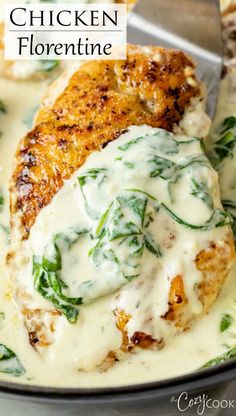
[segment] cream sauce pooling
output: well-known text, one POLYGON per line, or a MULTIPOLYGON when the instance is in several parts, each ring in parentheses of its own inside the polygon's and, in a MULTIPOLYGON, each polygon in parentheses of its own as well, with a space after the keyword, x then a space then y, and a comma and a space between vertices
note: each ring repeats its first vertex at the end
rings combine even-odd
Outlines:
MULTIPOLYGON (((137 379, 138 371, 142 376, 139 382, 170 376, 178 373, 180 367, 166 366, 176 349, 183 348, 183 344, 179 344, 174 337, 162 352, 141 351, 131 356, 126 360, 105 373, 93 372, 83 372, 98 363, 105 357, 108 349, 116 349, 120 344, 120 335, 115 327, 115 323, 110 310, 111 296, 92 305, 81 308, 81 314, 76 327, 68 323, 66 319, 61 319, 56 329, 57 336, 47 354, 36 354, 29 345, 25 350, 27 335, 23 329, 24 339, 24 352, 28 353, 27 360, 20 347, 18 351, 14 348, 27 370, 27 375, 21 377, 22 381, 29 377, 34 377, 30 382, 46 384, 57 385, 95 385, 124 384, 123 375, 128 365, 131 373, 125 382, 129 383, 137 379), (29 356, 33 360, 30 365, 28 361, 29 356), (64 353, 70 350, 70 354, 64 353), (57 364, 60 359, 60 366, 57 364)), ((63 222, 59 224, 63 229, 74 223, 76 211, 72 209, 68 216, 63 215, 65 211, 65 205, 71 198, 74 188, 72 179, 67 184, 55 197, 53 203, 43 210, 36 223, 34 229, 41 233, 43 241, 33 237, 34 231, 32 233, 32 242, 36 255, 40 253, 51 234, 58 231, 58 223, 50 221, 51 215, 56 207, 56 216, 61 216, 63 222), (45 229, 40 229, 45 220, 47 220, 45 229), (69 199, 64 197, 68 193, 69 199)), ((194 330, 187 335, 180 336, 181 342, 185 339, 189 341, 193 340, 192 350, 195 341, 198 352, 194 363, 189 349, 189 361, 184 371, 188 372, 188 365, 192 368, 196 368, 209 358, 221 352, 223 348, 219 343, 220 337, 218 331, 219 311, 216 307, 216 315, 213 319, 215 325, 215 339, 219 338, 212 346, 213 350, 204 348, 204 352, 199 348, 197 338, 194 338, 194 330)), ((190 145, 184 144, 185 152, 181 153, 180 157, 201 153, 199 142, 195 140, 190 145)), ((199 224, 208 219, 209 215, 208 208, 205 208, 203 203, 199 200, 199 210, 195 219, 199 224)), ((94 167, 94 159, 97 164, 102 153, 92 155, 87 164, 82 168, 80 174, 90 166, 94 167)), ((132 138, 127 135, 119 141, 112 144, 110 148, 127 143, 132 138)), ((169 195, 166 191, 166 183, 163 181, 162 198, 169 202, 169 195)), ((35 298, 36 304, 45 305, 46 301, 39 296, 35 298)), ((214 183, 216 179, 214 171, 210 171, 214 177, 209 176, 209 168, 206 169, 209 179, 214 183)), ((196 337, 198 337, 202 327, 197 323, 196 337)), ((220 206, 219 196, 215 195, 216 206, 220 206)), ((182 216, 181 206, 177 204, 175 208, 179 208, 178 214, 182 216)), ((153 130, 144 126, 142 133, 153 130)), ((180 180, 178 187, 180 193, 182 185, 180 180)), ((207 330, 209 325, 214 323, 206 321, 207 330)), ((168 156, 176 161, 177 156, 168 156)), ((149 191, 156 192, 152 187, 149 191)), ((199 168, 197 172, 201 177, 199 168)), ((67 210, 71 205, 66 205, 67 210)), ((102 156, 100 161, 104 163, 102 156)), ((109 146, 105 150, 109 151, 109 146)), ((203 317, 203 322, 207 319, 203 317)))
MULTIPOLYGON (((69 346, 70 348, 74 332, 65 319, 59 331, 63 338, 65 327, 69 338, 68 344, 59 337, 57 342, 54 346, 55 350, 45 358, 37 354, 29 344, 27 332, 15 306, 11 299, 11 289, 8 283, 3 261, 0 267, 1 292, 0 297, 1 311, 5 313, 5 320, 0 321, 0 342, 13 349, 28 372, 18 379, 0 373, 0 379, 35 384, 58 386, 88 386, 121 385, 156 380, 175 376, 194 371, 210 359, 224 352, 226 348, 225 343, 229 346, 235 345, 236 326, 235 321, 228 331, 220 334, 219 325, 223 313, 228 313, 236 317, 235 304, 236 295, 235 282, 235 268, 231 273, 218 300, 208 315, 197 321, 189 332, 173 338, 169 344, 161 351, 140 351, 105 373, 93 372, 86 372, 79 370, 79 362, 71 366, 69 346), (62 363, 60 367, 55 364, 55 356, 60 356, 62 363), (178 358, 184 356, 184 361, 178 358)), ((8 108, 8 113, 0 116, 0 129, 4 133, 0 140, 0 165, 3 169, 0 173, 0 187, 3 191, 5 199, 4 210, 0 217, 1 223, 8 227, 9 214, 8 209, 8 182, 11 172, 14 152, 20 138, 28 128, 24 121, 34 108, 38 105, 40 98, 46 87, 40 83, 17 83, 0 80, 0 97, 6 104, 8 108)), ((104 327, 98 325, 99 319, 104 320, 110 307, 111 298, 107 297, 106 302, 100 301, 94 305, 84 307, 81 311, 81 320, 87 323, 96 317, 92 331, 90 326, 84 325, 87 330, 83 332, 79 342, 86 343, 86 336, 90 341, 90 348, 89 355, 79 358, 80 363, 87 367, 87 360, 94 354, 92 350, 97 343, 102 346, 104 327)), ((225 116, 235 114, 235 95, 228 80, 222 82, 221 100, 216 124, 216 128, 225 116)), ((2 258, 6 248, 7 240, 6 233, 0 230, 1 252, 2 258)), ((220 171, 223 190, 228 189, 227 196, 231 196, 226 174, 224 179, 220 171)), ((118 332, 113 332, 115 336, 109 347, 114 348, 120 343, 120 336, 118 332)), ((115 331, 114 321, 111 319, 106 322, 107 331, 115 331)), ((78 325, 78 331, 83 330, 78 325)), ((74 341, 76 349, 76 339, 76 335, 74 341)))
MULTIPOLYGON (((126 360, 105 373, 91 372, 79 372, 68 366, 68 352, 68 347, 65 343, 60 347, 60 341, 54 346, 58 350, 55 354, 61 354, 61 359, 65 365, 61 367, 55 366, 54 353, 45 360, 35 352, 28 342, 28 337, 24 326, 9 296, 9 288, 6 282, 6 276, 2 265, 1 282, 1 309, 5 312, 6 317, 0 330, 0 341, 14 350, 27 370, 26 374, 16 381, 38 384, 61 386, 96 386, 128 384, 138 380, 141 382, 154 380, 194 371, 209 359, 221 353, 225 350, 224 344, 233 345, 236 327, 234 325, 227 334, 219 334, 219 322, 224 311, 232 312, 235 295, 234 273, 232 272, 218 301, 210 313, 195 324, 191 331, 174 338, 166 348, 159 352, 147 351, 141 351, 137 354, 131 356, 126 360), (175 358, 183 355, 184 350, 184 362, 175 358)), ((42 86, 38 84, 19 84, 3 80, 1 84, 1 97, 12 110, 6 115, 2 116, 2 121, 5 125, 4 134, 0 143, 0 158, 4 176, 1 174, 1 185, 6 196, 14 150, 17 145, 19 137, 27 128, 22 121, 30 109, 36 105, 42 92, 42 86), (24 97, 27 88, 28 103, 24 101, 22 107, 22 94, 24 97), (9 136, 9 129, 14 127, 9 136), (11 119, 15 120, 14 125, 11 119)), ((98 316, 108 308, 110 298, 103 306, 100 302, 93 311, 91 307, 86 307, 86 318, 90 318, 94 312, 98 316)), ((91 347, 97 340, 97 333, 90 332, 86 334, 91 341, 91 347)), ((8 220, 8 214, 5 206, 4 217, 0 217, 7 226, 8 220)), ((16 380, 8 375, 0 374, 1 379, 16 380)), ((116 333, 115 341, 112 347, 120 342, 119 334, 116 333)), ((83 310, 80 315, 83 319, 83 310)), ((112 321, 109 325, 115 325, 112 321)), ((66 322, 67 328, 71 328, 66 322)), ((103 339, 99 337, 101 344, 103 339)))
POLYGON ((189 305, 186 309, 186 321, 201 313, 202 306, 195 288, 202 278, 201 272, 197 269, 194 261, 198 253, 207 248, 211 241, 221 242, 227 238, 228 228, 208 225, 213 215, 222 215, 216 172, 211 167, 201 148, 200 140, 174 135, 160 129, 154 129, 148 126, 138 127, 134 126, 100 152, 93 152, 82 166, 54 197, 52 202, 40 212, 31 230, 29 239, 16 252, 16 279, 14 283, 24 295, 18 297, 22 309, 42 308, 42 322, 48 319, 45 308, 57 307, 73 325, 66 322, 64 317, 57 317, 51 346, 44 353, 51 355, 54 350, 55 364, 61 361, 61 351, 54 347, 54 343, 62 346, 66 339, 67 349, 71 351, 71 361, 86 371, 101 363, 110 351, 119 347, 112 309, 121 308, 131 317, 127 328, 130 337, 137 331, 144 332, 156 339, 167 343, 169 335, 175 332, 173 327, 161 318, 169 309, 169 292, 172 279, 177 276, 182 276, 189 305), (83 304, 89 304, 105 295, 111 294, 122 287, 117 300, 109 307, 110 300, 100 301, 108 305, 104 317, 100 315, 99 323, 95 319, 96 304, 90 306, 94 308, 94 317, 87 318, 87 312, 81 305, 82 317, 75 317, 78 308, 64 298, 82 298, 83 304), (97 336, 96 347, 91 348, 87 332, 95 332, 102 327, 107 331, 97 336), (55 278, 55 269, 58 274, 58 284, 65 283, 68 288, 62 288, 63 298, 56 292, 50 279, 55 278), (168 210, 189 223, 189 228, 175 221, 168 210), (193 185, 201 188, 197 195, 193 195, 193 185), (114 326, 107 330, 107 319, 114 326), (49 289, 45 286, 44 278, 48 279, 49 289), (207 229, 194 230, 195 225, 207 229), (56 259, 60 250, 61 260, 56 259), (81 344, 80 339, 85 339, 85 345, 81 344), (31 297, 25 301, 25 293, 31 297), (32 277, 32 268, 37 270, 32 277), (62 266, 54 266, 62 261, 62 266), (183 207, 183 194, 186 202, 183 207), (49 265, 45 268, 46 258, 49 265), (44 300, 49 296, 50 302, 44 300))

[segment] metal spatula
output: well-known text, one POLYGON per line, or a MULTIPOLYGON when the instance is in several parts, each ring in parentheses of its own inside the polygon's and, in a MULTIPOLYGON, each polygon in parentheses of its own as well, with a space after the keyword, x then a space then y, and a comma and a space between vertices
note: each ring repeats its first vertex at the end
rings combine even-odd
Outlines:
POLYGON ((218 0, 139 0, 137 5, 129 18, 128 33, 128 42, 145 45, 151 44, 175 48, 183 50, 194 57, 197 62, 197 74, 200 79, 205 82, 208 89, 207 111, 210 117, 214 116, 217 100, 219 80, 221 76, 223 49, 222 42, 220 13, 218 0))

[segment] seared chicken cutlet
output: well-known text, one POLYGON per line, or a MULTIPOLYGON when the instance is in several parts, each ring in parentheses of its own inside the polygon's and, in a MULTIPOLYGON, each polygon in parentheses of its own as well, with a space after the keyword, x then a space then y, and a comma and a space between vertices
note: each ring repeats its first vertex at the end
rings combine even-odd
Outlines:
POLYGON ((138 348, 161 348, 177 333, 189 329, 194 319, 207 312, 218 296, 234 259, 234 245, 231 228, 231 217, 222 209, 217 175, 202 150, 202 139, 207 133, 209 123, 204 111, 204 94, 202 85, 196 80, 193 62, 183 52, 155 47, 137 47, 129 45, 127 61, 96 61, 83 64, 75 73, 66 73, 51 86, 35 121, 35 126, 20 142, 16 155, 15 167, 11 182, 11 243, 8 259, 17 304, 24 318, 31 344, 39 351, 48 350, 58 343, 61 337, 68 339, 74 327, 73 343, 78 338, 78 350, 90 309, 104 303, 115 335, 110 334, 108 343, 96 341, 99 354, 94 354, 89 365, 84 365, 85 370, 118 360, 123 353, 138 348))
MULTIPOLYGON (((20 143, 16 157, 16 165, 11 186, 12 199, 11 208, 12 213, 20 211, 26 235, 34 222, 37 215, 42 208, 47 205, 66 179, 85 162, 87 156, 93 151, 102 149, 106 144, 115 139, 129 126, 146 124, 153 127, 159 127, 172 131, 183 118, 185 111, 192 110, 192 106, 202 105, 202 87, 195 79, 193 62, 181 52, 154 47, 150 48, 129 46, 127 61, 97 61, 84 64, 67 80, 67 73, 53 84, 37 116, 35 126, 20 143), (55 99, 56 94, 60 95, 55 99)), ((202 111, 199 117, 203 118, 203 130, 205 130, 205 122, 209 125, 202 111)), ((191 116, 194 121, 195 115, 192 111, 191 116)))

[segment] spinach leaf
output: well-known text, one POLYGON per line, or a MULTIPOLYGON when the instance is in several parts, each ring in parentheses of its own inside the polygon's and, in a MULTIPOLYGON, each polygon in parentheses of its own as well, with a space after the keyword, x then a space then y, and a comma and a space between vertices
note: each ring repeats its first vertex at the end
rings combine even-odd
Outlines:
POLYGON ((34 286, 37 291, 46 299, 51 302, 54 306, 64 314, 70 323, 76 323, 79 311, 77 307, 82 304, 82 298, 70 298, 63 294, 63 289, 65 288, 65 284, 60 278, 58 273, 47 270, 45 270, 42 264, 42 259, 34 255, 33 260, 33 266, 34 286))
POLYGON ((113 203, 111 203, 108 208, 101 217, 101 218, 98 224, 96 231, 96 237, 102 237, 100 236, 104 234, 104 228, 108 217, 110 212, 113 205, 113 203))
POLYGON ((2 212, 4 205, 4 198, 3 193, 0 189, 0 212, 2 212))
POLYGON ((192 186, 191 195, 192 195, 200 199, 207 205, 209 209, 213 209, 214 207, 213 199, 209 189, 206 182, 205 181, 199 182, 197 182, 193 177, 192 179, 192 186))
POLYGON ((128 142, 118 147, 119 150, 124 151, 128 150, 130 147, 134 145, 139 143, 141 141, 145 139, 145 136, 140 136, 135 139, 131 140, 128 142))
MULTIPOLYGON (((103 174, 108 170, 104 168, 94 168, 92 169, 86 170, 83 175, 78 177, 78 180, 81 187, 93 180, 97 179, 100 174, 103 174)), ((99 182, 101 183, 104 179, 104 175, 102 175, 99 182)))
POLYGON ((222 200, 222 203, 226 211, 227 211, 231 214, 232 218, 232 225, 231 225, 233 233, 235 238, 235 243, 236 241, 236 211, 235 213, 236 207, 236 203, 234 201, 230 200, 222 200))
POLYGON ((174 202, 173 194, 172 189, 173 185, 175 185, 179 180, 182 176, 182 171, 186 169, 192 168, 200 166, 204 166, 210 169, 210 165, 208 160, 205 155, 192 155, 194 156, 186 157, 185 160, 180 164, 175 166, 175 168, 172 175, 169 179, 168 184, 168 189, 171 202, 174 202))
POLYGON ((227 208, 236 209, 236 202, 235 202, 231 200, 222 200, 223 207, 224 206, 227 210, 227 208))
POLYGON ((209 161, 205 155, 194 155, 185 158, 184 162, 179 165, 178 166, 178 171, 185 169, 196 164, 197 165, 205 166, 206 167, 210 168, 210 164, 209 161))
POLYGON ((101 238, 93 249, 91 250, 90 251, 89 255, 92 256, 92 259, 96 267, 99 267, 105 259, 115 263, 120 264, 118 257, 115 254, 114 250, 113 250, 110 248, 106 248, 105 242, 104 242, 102 238, 101 238))
MULTIPOLYGON (((173 137, 174 137, 172 133, 167 132, 167 131, 162 129, 158 129, 158 131, 154 133, 149 135, 149 137, 153 138, 151 147, 156 150, 165 154, 173 154, 178 153, 178 147, 179 145, 177 141, 175 141, 173 137)), ((142 136, 140 136, 118 147, 118 149, 124 152, 131 148, 133 146, 141 142, 142 141, 147 139, 146 135, 142 136)))
POLYGON ((212 214, 208 221, 205 224, 201 225, 197 225, 191 224, 187 222, 179 217, 164 204, 162 202, 161 206, 176 222, 188 228, 205 231, 211 229, 229 225, 231 226, 233 221, 232 216, 230 213, 219 209, 215 209, 212 214))
POLYGON ((3 101, 1 99, 0 102, 0 113, 5 114, 7 113, 7 108, 3 101))
POLYGON ((235 242, 236 244, 236 217, 235 215, 231 213, 233 223, 232 223, 231 227, 233 232, 235 242))
POLYGON ((125 159, 124 164, 124 166, 128 168, 129 169, 134 169, 135 165, 133 162, 127 161, 125 159))
POLYGON ((34 287, 44 298, 48 300, 59 310, 64 314, 70 323, 76 323, 79 311, 78 306, 82 304, 82 298, 80 297, 72 298, 67 296, 63 291, 68 288, 60 276, 60 272, 62 265, 61 250, 65 248, 69 249, 79 238, 79 237, 88 231, 79 227, 75 227, 68 230, 67 234, 62 233, 54 235, 49 243, 45 248, 44 255, 42 256, 33 256, 33 267, 34 287))
POLYGON ((224 332, 225 331, 232 325, 233 321, 233 317, 229 314, 227 314, 227 313, 223 315, 220 323, 220 332, 224 332))
MULTIPOLYGON (((127 245, 129 247, 130 253, 128 257, 138 259, 136 258, 141 258, 144 250, 144 244, 141 239, 140 236, 131 236, 126 239, 127 245)), ((136 264, 132 266, 135 268, 137 267, 136 264)), ((123 241, 122 244, 124 241, 123 239, 123 241)))
POLYGON ((232 116, 231 116, 227 118, 223 121, 223 122, 220 129, 220 137, 218 141, 216 142, 215 147, 215 152, 218 157, 218 161, 222 161, 225 158, 231 155, 236 142, 236 117, 232 116))
POLYGON ((99 188, 106 178, 106 175, 107 169, 103 168, 92 168, 94 169, 89 169, 85 171, 82 175, 77 178, 79 182, 80 187, 85 203, 85 207, 87 212, 93 219, 97 219, 98 217, 98 213, 94 212, 89 206, 87 202, 86 196, 84 191, 84 187, 85 185, 89 185, 89 183, 96 181, 96 184, 99 188))
POLYGON ((162 254, 159 247, 156 244, 151 236, 145 235, 144 238, 144 243, 146 248, 153 254, 157 257, 157 258, 161 256, 162 254))
POLYGON ((24 367, 23 367, 15 353, 10 349, 4 345, 0 343, 0 372, 10 374, 17 377, 22 375, 25 371, 24 367))
POLYGON ((122 194, 117 196, 111 203, 108 208, 102 216, 99 222, 96 232, 96 237, 98 240, 94 247, 90 250, 89 254, 96 268, 102 266, 104 261, 111 261, 111 267, 116 265, 115 269, 118 276, 122 276, 129 281, 139 276, 138 268, 145 248, 158 258, 161 254, 160 250, 152 235, 149 232, 148 227, 151 222, 149 218, 147 219, 150 210, 146 210, 148 204, 154 205, 151 210, 157 212, 159 207, 157 205, 156 198, 141 190, 137 189, 126 189, 122 194))
POLYGON ((46 72, 50 72, 57 68, 59 66, 60 62, 59 60, 39 60, 38 63, 38 72, 42 72, 40 71, 46 72))
POLYGON ((230 359, 236 358, 236 349, 235 347, 227 351, 221 355, 209 361, 203 366, 200 368, 208 368, 213 366, 216 365, 223 363, 229 360, 230 359))
POLYGON ((136 235, 141 234, 141 228, 143 224, 144 220, 147 203, 148 199, 146 195, 140 194, 129 193, 116 197, 106 212, 102 216, 97 228, 96 232, 96 236, 99 237, 106 229, 106 233, 110 242, 118 238, 123 238, 132 235, 136 235))
POLYGON ((124 190, 127 191, 128 191, 136 193, 140 193, 147 196, 149 198, 154 201, 157 201, 157 199, 152 195, 144 191, 138 189, 132 188, 128 188, 124 190))
POLYGON ((170 155, 177 154, 179 151, 179 142, 175 140, 173 134, 168 132, 164 130, 161 130, 161 136, 159 132, 153 135, 153 136, 157 138, 156 144, 152 147, 155 149, 159 152, 163 153, 166 155, 170 155))
POLYGON ((155 177, 159 176, 163 179, 168 179, 172 176, 176 169, 176 164, 168 159, 163 158, 155 155, 151 155, 149 162, 149 163, 153 165, 153 168, 150 173, 150 177, 154 178, 155 177))

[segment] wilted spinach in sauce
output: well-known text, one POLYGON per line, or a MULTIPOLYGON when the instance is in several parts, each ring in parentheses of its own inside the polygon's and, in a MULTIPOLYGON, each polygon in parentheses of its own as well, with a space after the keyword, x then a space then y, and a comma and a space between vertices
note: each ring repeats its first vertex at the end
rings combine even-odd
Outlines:
POLYGON ((78 306, 82 304, 82 297, 74 298, 68 297, 65 293, 67 286, 59 275, 61 268, 62 257, 61 259, 61 249, 68 249, 79 239, 81 235, 85 234, 88 231, 78 228, 70 229, 66 234, 60 234, 54 235, 46 248, 43 257, 34 256, 33 261, 33 265, 34 285, 36 290, 45 298, 51 302, 59 310, 65 315, 70 323, 74 323, 77 319, 79 311, 78 306))
POLYGON ((236 239, 236 145, 236 116, 231 116, 224 119, 216 133, 217 138, 215 141, 213 148, 209 153, 209 157, 215 168, 218 171, 220 180, 222 196, 222 203, 226 211, 230 212, 233 220, 232 228, 236 239))
POLYGON ((2 344, 0 344, 0 372, 10 374, 17 377, 21 376, 25 371, 25 370, 15 353, 9 348, 2 344))
MULTIPOLYGON (((214 206, 213 189, 211 185, 211 165, 202 151, 202 144, 200 139, 178 138, 162 129, 152 129, 150 133, 138 135, 131 140, 127 137, 126 141, 116 145, 111 160, 104 158, 103 165, 94 165, 88 169, 82 167, 74 180, 73 191, 81 194, 83 207, 78 205, 78 217, 81 210, 85 209, 87 219, 78 226, 80 230, 85 228, 68 247, 61 243, 62 236, 68 239, 68 230, 52 236, 49 245, 45 247, 43 256, 35 255, 33 259, 33 269, 34 283, 36 290, 66 316, 71 324, 77 321, 79 305, 90 303, 101 297, 112 293, 134 279, 143 276, 143 264, 146 254, 149 253, 157 266, 167 252, 159 236, 167 224, 173 224, 190 229, 194 232, 209 231, 215 228, 231 225, 232 221, 231 214, 214 206), (189 222, 177 214, 178 205, 176 201, 181 197, 175 189, 182 180, 186 181, 186 187, 191 198, 198 199, 208 213, 208 218, 201 223, 189 222), (77 256, 80 260, 81 252, 85 252, 86 262, 90 265, 91 273, 87 276, 85 270, 82 283, 65 284, 71 279, 63 274, 63 265, 65 250, 70 250, 72 245, 77 251, 77 256), (114 187, 118 188, 110 197, 109 190, 114 187), (158 193, 160 186, 166 197, 158 193), (142 176, 137 180, 142 165, 142 176), (125 173, 127 182, 121 179, 125 173), (71 298, 70 293, 76 295, 71 298), (149 192, 149 187, 154 192, 149 192)), ((81 273, 79 267, 77 273, 81 273)))
POLYGON ((221 355, 217 357, 216 357, 209 361, 205 364, 204 364, 202 368, 208 368, 213 366, 216 365, 223 363, 231 359, 232 359, 236 358, 236 347, 230 349, 221 355))
POLYGON ((5 104, 1 99, 0 102, 0 113, 5 114, 7 113, 7 108, 5 104))
POLYGON ((226 157, 232 156, 232 151, 234 148, 236 141, 236 117, 232 116, 231 116, 225 119, 224 119, 224 120, 219 130, 219 134, 220 138, 216 141, 214 149, 215 153, 215 157, 213 160, 214 164, 216 165, 223 161, 226 157))

